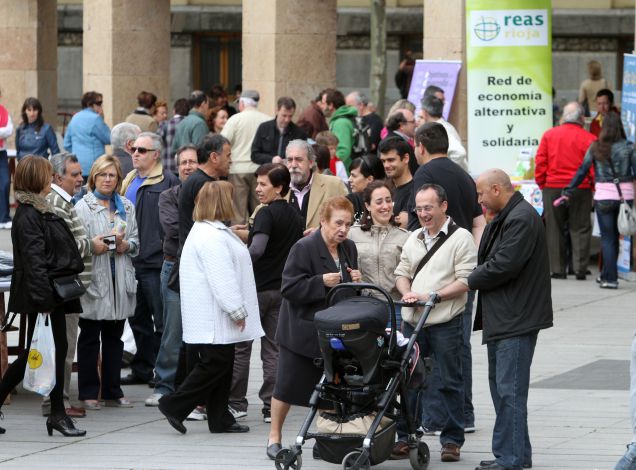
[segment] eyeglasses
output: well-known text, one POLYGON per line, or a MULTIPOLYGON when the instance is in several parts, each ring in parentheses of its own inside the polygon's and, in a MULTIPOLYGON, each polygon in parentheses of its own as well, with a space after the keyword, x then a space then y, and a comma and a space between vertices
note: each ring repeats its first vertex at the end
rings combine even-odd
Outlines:
POLYGON ((150 149, 142 147, 133 147, 135 146, 131 147, 132 152, 134 153, 136 152, 142 155, 146 154, 148 152, 152 152, 157 150, 155 149, 150 149))
POLYGON ((103 173, 99 173, 95 176, 105 179, 116 179, 118 175, 113 173, 109 173, 101 172, 103 173))
POLYGON ((198 164, 199 163, 195 160, 184 160, 179 162, 179 166, 194 166, 198 164))
POLYGON ((434 208, 434 206, 426 206, 422 207, 415 207, 415 211, 416 213, 420 213, 431 212, 434 208))
POLYGON ((103 105, 103 101, 98 101, 94 103, 94 104, 98 106, 102 106, 103 105))

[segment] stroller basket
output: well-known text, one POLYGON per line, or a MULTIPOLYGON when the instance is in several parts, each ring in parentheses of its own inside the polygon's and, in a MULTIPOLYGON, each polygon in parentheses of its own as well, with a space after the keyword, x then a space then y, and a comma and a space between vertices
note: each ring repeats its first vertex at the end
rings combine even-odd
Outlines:
MULTIPOLYGON (((343 460, 345 456, 354 450, 362 448, 365 435, 357 434, 321 433, 311 434, 316 440, 316 446, 321 457, 324 461, 336 464, 340 464, 343 460)), ((391 422, 390 424, 375 433, 370 453, 370 461, 371 465, 375 465, 385 461, 389 458, 395 441, 396 429, 396 422, 391 422)))

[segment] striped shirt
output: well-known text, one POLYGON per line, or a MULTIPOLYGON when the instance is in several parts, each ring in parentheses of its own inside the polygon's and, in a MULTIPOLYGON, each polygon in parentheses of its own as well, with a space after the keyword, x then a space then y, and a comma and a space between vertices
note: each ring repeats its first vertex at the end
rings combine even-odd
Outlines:
POLYGON ((86 288, 90 284, 92 268, 92 254, 93 248, 91 240, 89 239, 86 231, 79 218, 71 201, 71 196, 59 186, 52 184, 52 191, 45 197, 54 209, 56 214, 66 223, 75 239, 80 255, 84 261, 85 270, 80 274, 80 278, 86 288))

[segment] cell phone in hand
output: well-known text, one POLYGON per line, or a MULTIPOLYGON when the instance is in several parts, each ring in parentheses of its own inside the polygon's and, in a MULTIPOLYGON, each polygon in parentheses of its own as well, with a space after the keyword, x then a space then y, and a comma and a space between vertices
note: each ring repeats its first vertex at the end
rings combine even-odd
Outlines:
POLYGON ((104 236, 103 240, 104 242, 108 247, 108 251, 115 251, 116 249, 116 237, 113 233, 113 235, 108 235, 104 236))

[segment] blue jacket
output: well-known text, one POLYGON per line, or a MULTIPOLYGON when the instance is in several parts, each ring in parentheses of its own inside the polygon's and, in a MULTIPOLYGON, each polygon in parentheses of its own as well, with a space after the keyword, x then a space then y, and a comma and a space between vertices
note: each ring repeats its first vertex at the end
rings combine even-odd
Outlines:
POLYGON ((39 131, 36 130, 33 124, 21 125, 17 128, 16 135, 16 151, 18 160, 27 155, 38 155, 44 157, 48 157, 49 153, 52 155, 59 153, 59 148, 54 130, 49 124, 44 123, 39 131))
MULTIPOLYGON (((613 144, 611 150, 611 162, 615 173, 620 182, 628 182, 636 180, 636 157, 633 144, 626 140, 621 140, 613 144)), ((609 162, 601 161, 593 158, 592 147, 593 143, 586 153, 580 167, 564 192, 565 194, 570 195, 573 188, 575 188, 582 182, 589 172, 592 165, 594 165, 594 177, 596 183, 612 182, 614 178, 609 162)))
POLYGON ((110 130, 103 120, 102 116, 97 113, 90 108, 84 108, 73 116, 67 128, 64 140, 64 146, 66 150, 76 155, 81 165, 83 175, 88 176, 92 165, 95 160, 105 153, 105 145, 110 145, 110 130))

